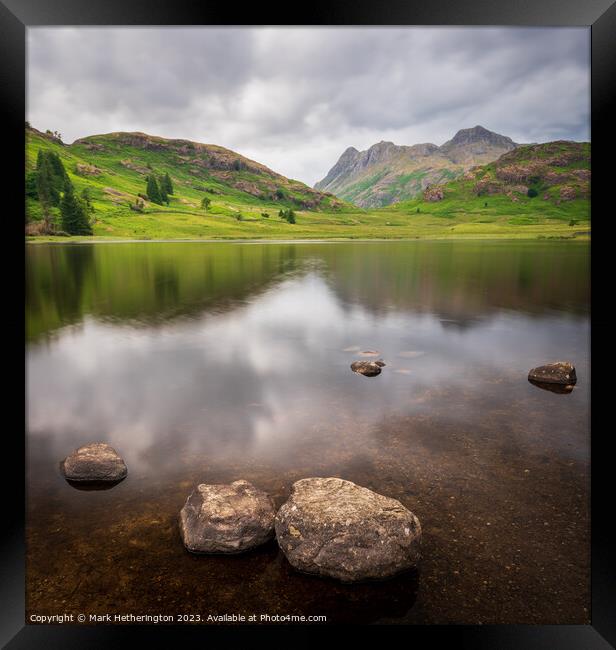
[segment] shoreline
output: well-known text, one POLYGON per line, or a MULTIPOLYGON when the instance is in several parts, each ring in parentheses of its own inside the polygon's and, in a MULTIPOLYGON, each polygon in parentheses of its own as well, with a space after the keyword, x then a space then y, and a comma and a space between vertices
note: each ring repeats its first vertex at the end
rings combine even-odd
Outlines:
POLYGON ((590 243, 592 235, 588 232, 577 236, 568 237, 555 235, 519 237, 503 236, 498 237, 490 236, 417 237, 395 238, 313 238, 276 239, 232 238, 203 239, 185 238, 137 239, 127 238, 99 239, 95 237, 82 238, 58 237, 52 239, 26 238, 25 245, 56 244, 113 244, 136 243, 202 243, 206 244, 219 243, 280 244, 301 243, 339 243, 400 242, 441 242, 464 241, 506 241, 543 242, 550 241, 590 243))

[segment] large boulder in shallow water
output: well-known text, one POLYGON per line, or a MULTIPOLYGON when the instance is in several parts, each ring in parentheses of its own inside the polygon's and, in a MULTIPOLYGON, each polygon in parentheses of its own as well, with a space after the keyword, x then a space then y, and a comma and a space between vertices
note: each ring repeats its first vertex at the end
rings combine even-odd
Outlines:
POLYGON ((556 384, 573 386, 577 380, 575 368, 570 362, 556 362, 531 369, 528 376, 530 382, 542 384, 556 384))
POLYGON ((125 462, 111 446, 105 443, 92 443, 76 449, 62 461, 62 470, 67 480, 76 483, 116 483, 124 479, 127 474, 127 468, 125 462))
POLYGON ((277 513, 275 526, 278 543, 291 565, 300 571, 334 578, 346 582, 384 579, 414 567, 420 558, 421 527, 418 518, 398 501, 339 478, 308 478, 295 482, 290 497, 277 513))
POLYGON ((377 375, 381 373, 381 368, 386 365, 381 359, 376 361, 356 361, 351 364, 351 368, 355 373, 361 374, 365 376, 372 377, 377 375))
POLYGON ((274 534, 275 507, 272 500, 266 493, 244 480, 239 480, 227 485, 214 485, 200 484, 188 498, 180 513, 180 531, 184 544, 188 550, 194 553, 239 553, 260 545, 270 540, 274 534))

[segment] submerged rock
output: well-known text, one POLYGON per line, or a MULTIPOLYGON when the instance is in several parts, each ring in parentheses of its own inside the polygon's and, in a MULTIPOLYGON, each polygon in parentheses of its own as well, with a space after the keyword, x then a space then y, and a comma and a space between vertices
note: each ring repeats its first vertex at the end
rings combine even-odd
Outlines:
POLYGON ((420 556, 421 527, 418 518, 398 501, 339 478, 308 478, 295 482, 290 497, 277 513, 275 526, 278 543, 291 565, 300 571, 335 578, 344 582, 385 579, 416 566, 420 556))
POLYGON ((350 367, 353 371, 357 373, 365 376, 372 377, 377 375, 381 373, 381 368, 387 365, 381 360, 377 360, 375 361, 356 361, 352 363, 350 367))
POLYGON ((77 449, 64 459, 61 465, 64 475, 69 482, 80 484, 95 484, 99 483, 108 484, 114 484, 124 479, 127 475, 127 468, 125 462, 111 446, 105 443, 91 443, 77 449))
POLYGON ((570 362, 557 362, 537 367, 530 370, 528 378, 532 383, 545 384, 556 384, 573 386, 577 380, 575 368, 570 362))
POLYGON ((239 553, 260 545, 273 538, 275 510, 272 499, 264 492, 245 480, 239 480, 230 484, 214 485, 200 484, 188 498, 180 513, 180 531, 184 544, 188 550, 194 553, 239 553))

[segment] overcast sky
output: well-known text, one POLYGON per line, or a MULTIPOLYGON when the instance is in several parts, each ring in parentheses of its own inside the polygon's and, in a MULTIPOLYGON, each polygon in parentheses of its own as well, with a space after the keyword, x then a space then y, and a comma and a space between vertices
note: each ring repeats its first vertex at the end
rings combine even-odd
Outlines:
POLYGON ((323 177, 349 145, 361 150, 384 139, 400 144, 431 142, 440 145, 461 129, 478 124, 521 142, 540 142, 558 139, 590 140, 590 103, 589 30, 585 28, 28 28, 28 119, 35 128, 58 130, 66 143, 87 135, 117 131, 135 131, 222 145, 311 185, 323 177))

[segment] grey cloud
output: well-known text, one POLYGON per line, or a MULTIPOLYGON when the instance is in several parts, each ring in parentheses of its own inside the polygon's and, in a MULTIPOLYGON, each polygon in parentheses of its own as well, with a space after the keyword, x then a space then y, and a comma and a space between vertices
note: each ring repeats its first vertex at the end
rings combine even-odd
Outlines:
POLYGON ((364 148, 384 138, 402 144, 431 141, 439 145, 460 129, 479 123, 522 142, 556 139, 589 139, 589 30, 582 28, 30 28, 28 35, 28 118, 37 128, 59 130, 67 142, 92 133, 123 130, 139 130, 169 137, 183 137, 229 147, 264 163, 286 175, 312 184, 322 177, 348 145, 364 148))

